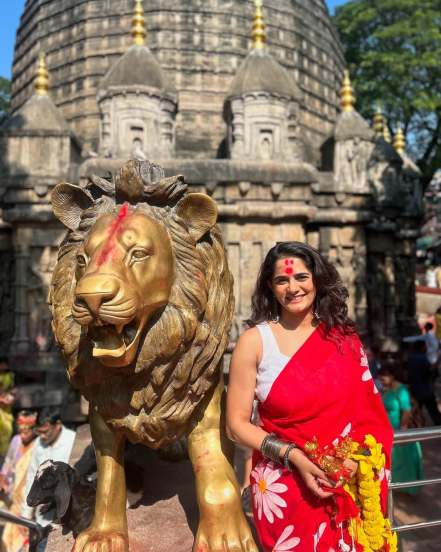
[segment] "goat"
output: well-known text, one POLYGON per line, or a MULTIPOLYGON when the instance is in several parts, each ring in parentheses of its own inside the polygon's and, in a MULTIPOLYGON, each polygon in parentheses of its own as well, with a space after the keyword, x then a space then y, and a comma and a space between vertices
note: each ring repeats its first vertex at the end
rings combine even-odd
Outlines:
POLYGON ((92 481, 88 478, 81 478, 76 470, 64 462, 49 460, 40 465, 31 488, 27 497, 27 504, 31 507, 42 506, 46 512, 54 508, 54 522, 62 524, 64 534, 72 531, 74 537, 90 525, 94 510, 96 487, 96 481, 92 481))

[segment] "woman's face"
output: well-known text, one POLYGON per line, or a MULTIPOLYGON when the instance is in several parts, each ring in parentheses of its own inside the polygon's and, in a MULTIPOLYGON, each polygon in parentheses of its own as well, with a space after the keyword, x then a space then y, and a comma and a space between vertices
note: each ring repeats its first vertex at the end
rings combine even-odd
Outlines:
POLYGON ((383 387, 386 389, 391 389, 394 382, 395 381, 393 376, 392 375, 392 374, 387 373, 379 375, 379 378, 383 387))
POLYGON ((24 445, 28 444, 34 439, 35 435, 33 428, 24 426, 22 427, 18 426, 18 432, 20 436, 21 440, 24 445))
POLYGON ((311 273, 300 258, 296 257, 287 257, 278 260, 275 265, 273 277, 270 283, 270 286, 277 301, 283 309, 292 314, 297 314, 302 315, 313 310, 314 301, 316 296, 316 291, 311 273))

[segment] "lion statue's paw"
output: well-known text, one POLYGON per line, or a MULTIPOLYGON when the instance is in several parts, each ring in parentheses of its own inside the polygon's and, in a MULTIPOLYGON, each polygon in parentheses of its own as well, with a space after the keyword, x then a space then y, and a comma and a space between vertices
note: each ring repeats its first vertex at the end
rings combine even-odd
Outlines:
POLYGON ((237 519, 233 519, 229 523, 226 519, 221 528, 214 525, 206 525, 202 522, 198 529, 193 548, 193 552, 259 552, 259 549, 255 543, 248 524, 244 518, 238 523, 237 519))
POLYGON ((103 531, 91 529, 87 529, 78 536, 72 549, 72 552, 129 552, 128 534, 114 531, 103 531))

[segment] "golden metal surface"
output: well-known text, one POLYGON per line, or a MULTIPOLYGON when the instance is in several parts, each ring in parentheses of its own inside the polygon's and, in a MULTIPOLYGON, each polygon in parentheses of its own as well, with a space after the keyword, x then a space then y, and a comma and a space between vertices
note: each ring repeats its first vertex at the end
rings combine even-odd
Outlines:
POLYGON ((43 52, 40 52, 38 62, 36 74, 34 84, 35 91, 37 95, 44 96, 48 94, 49 84, 49 74, 46 66, 45 55, 43 52))
POLYGON ((134 15, 132 21, 132 28, 131 33, 134 40, 134 44, 139 45, 144 45, 146 36, 146 32, 144 12, 142 0, 135 0, 134 15))
POLYGON ((391 142, 391 134, 388 126, 387 121, 384 117, 383 135, 384 140, 389 143, 391 142))
POLYGON ((354 95, 352 85, 350 80, 349 71, 345 69, 344 74, 342 86, 340 92, 341 106, 342 112, 350 112, 354 110, 355 103, 356 99, 354 95))
POLYGON ((406 139, 401 125, 400 123, 397 127, 396 132, 394 136, 393 144, 397 152, 401 154, 404 154, 406 149, 406 139))
POLYGON ((384 114, 383 116, 382 109, 380 103, 377 103, 373 119, 373 129, 377 136, 379 136, 383 135, 383 132, 385 123, 384 114))
POLYGON ((50 299, 55 336, 68 362, 68 372, 71 383, 80 390, 92 405, 91 425, 98 458, 98 486, 95 516, 91 527, 78 537, 74 552, 92 552, 99 548, 100 552, 127 551, 124 478, 121 454, 124 438, 157 448, 190 433, 190 454, 196 475, 197 493, 201 516, 195 549, 215 552, 223 542, 223 550, 257 551, 241 510, 239 493, 227 452, 231 445, 226 441, 220 403, 222 389, 221 366, 233 313, 232 279, 219 229, 216 224, 217 210, 215 202, 204 194, 189 194, 181 176, 151 180, 151 176, 163 170, 146 162, 132 161, 125 164, 111 182, 93 176, 88 186, 81 187, 66 183, 59 184, 51 194, 54 213, 70 231, 61 246, 50 289, 50 299))
POLYGON ((194 470, 196 482, 196 491, 200 514, 200 521, 194 544, 194 551, 242 551, 259 552, 254 542, 241 506, 239 489, 232 466, 232 461, 234 449, 232 443, 225 436, 225 425, 223 416, 219 415, 224 412, 224 385, 221 379, 204 413, 203 417, 190 434, 188 440, 190 457, 194 470))
POLYGON ((252 36, 252 49, 260 49, 264 48, 266 41, 265 25, 264 22, 262 8, 263 3, 262 0, 255 0, 255 10, 253 19, 252 36))
POLYGON ((90 405, 90 422, 97 463, 98 474, 95 510, 91 525, 77 537, 72 552, 94 551, 99 550, 103 552, 129 552, 129 546, 126 515, 126 491, 123 459, 125 438, 122 434, 111 430, 106 424, 93 405, 90 405))

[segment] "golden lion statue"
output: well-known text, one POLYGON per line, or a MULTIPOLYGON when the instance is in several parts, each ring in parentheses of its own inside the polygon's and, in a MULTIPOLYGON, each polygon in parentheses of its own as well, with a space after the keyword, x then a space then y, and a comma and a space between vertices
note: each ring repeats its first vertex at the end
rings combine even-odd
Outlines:
POLYGON ((70 381, 90 401, 90 420, 98 467, 98 479, 95 513, 91 526, 77 537, 73 552, 127 552, 129 548, 126 515, 126 495, 123 464, 124 439, 158 448, 188 434, 189 453, 195 474, 200 520, 194 546, 196 552, 233 551, 258 552, 241 508, 238 486, 230 462, 231 448, 224 435, 221 407, 223 388, 221 365, 233 313, 232 281, 220 232, 216 225, 217 211, 215 202, 205 194, 188 193, 182 176, 165 178, 162 168, 148 162, 130 161, 123 166, 111 182, 94 176, 84 188, 61 182, 52 192, 53 212, 69 230, 60 250, 50 289, 54 333, 67 361, 70 381))

